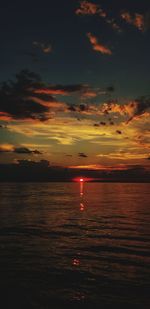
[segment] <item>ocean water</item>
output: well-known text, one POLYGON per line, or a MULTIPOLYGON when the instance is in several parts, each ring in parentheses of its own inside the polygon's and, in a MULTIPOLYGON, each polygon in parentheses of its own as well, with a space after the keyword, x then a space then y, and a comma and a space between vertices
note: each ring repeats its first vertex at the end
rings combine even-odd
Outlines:
POLYGON ((4 309, 15 308, 57 309, 64 308, 150 308, 150 203, 150 184, 88 183, 83 184, 75 183, 23 183, 19 184, 1 183, 0 188, 0 308, 4 309))

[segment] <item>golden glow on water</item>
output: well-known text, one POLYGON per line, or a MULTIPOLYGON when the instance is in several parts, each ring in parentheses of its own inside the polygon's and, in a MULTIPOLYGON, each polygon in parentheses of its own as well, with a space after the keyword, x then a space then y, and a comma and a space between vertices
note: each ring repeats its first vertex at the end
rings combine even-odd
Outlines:
POLYGON ((80 211, 84 211, 85 209, 84 202, 83 204, 83 200, 84 190, 83 192, 84 188, 84 179, 82 178, 80 178, 80 199, 81 197, 80 204, 80 211))
POLYGON ((84 192, 83 194, 83 182, 80 182, 80 196, 83 196, 84 192))
POLYGON ((72 262, 73 266, 79 266, 80 264, 80 260, 75 258, 74 260, 73 258, 73 264, 72 262))
POLYGON ((80 203, 80 211, 84 211, 85 209, 85 207, 83 203, 80 203))

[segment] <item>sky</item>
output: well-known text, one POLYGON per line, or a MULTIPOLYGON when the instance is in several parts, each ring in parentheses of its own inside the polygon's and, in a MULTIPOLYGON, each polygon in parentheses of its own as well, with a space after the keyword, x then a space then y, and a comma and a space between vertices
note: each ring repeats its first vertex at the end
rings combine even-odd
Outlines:
POLYGON ((74 0, 24 1, 17 1, 6 1, 0 4, 0 21, 1 25, 0 38, 1 43, 0 60, 0 163, 10 163, 17 164, 24 161, 39 162, 48 161, 50 166, 67 167, 73 169, 113 170, 128 169, 135 166, 141 167, 146 170, 150 170, 150 67, 150 3, 146 0, 106 0, 78 1, 74 0))

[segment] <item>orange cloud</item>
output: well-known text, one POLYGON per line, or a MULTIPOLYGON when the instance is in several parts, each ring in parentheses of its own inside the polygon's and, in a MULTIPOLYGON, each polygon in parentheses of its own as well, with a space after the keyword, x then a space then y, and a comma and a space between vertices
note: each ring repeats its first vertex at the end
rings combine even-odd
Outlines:
POLYGON ((64 102, 53 101, 49 100, 45 101, 39 98, 31 96, 31 97, 28 98, 30 99, 34 102, 42 105, 43 106, 50 108, 50 110, 53 109, 58 111, 61 110, 59 111, 63 110, 63 111, 67 109, 67 104, 63 103, 64 102))
POLYGON ((0 152, 12 152, 14 148, 14 146, 9 144, 1 144, 0 147, 0 152))
MULTIPOLYGON (((84 98, 93 98, 97 97, 97 93, 96 92, 91 90, 87 90, 86 93, 85 91, 81 97, 84 98)), ((106 93, 105 91, 104 94, 106 93)), ((102 92, 101 94, 103 94, 102 92)))
POLYGON ((100 12, 101 10, 100 6, 96 4, 92 3, 88 1, 81 1, 80 4, 80 8, 77 9, 76 12, 77 15, 94 15, 100 12))
POLYGON ((148 111, 150 111, 150 98, 148 97, 142 97, 140 98, 129 102, 123 105, 121 105, 116 102, 104 103, 101 108, 101 110, 104 114, 115 113, 119 113, 120 115, 129 116, 129 118, 127 121, 127 123, 134 119, 138 118, 142 115, 143 115, 148 111))
POLYGON ((78 15, 86 16, 87 15, 96 15, 102 18, 106 21, 106 23, 111 25, 113 29, 119 31, 117 32, 121 32, 121 28, 120 27, 116 22, 114 18, 109 18, 108 14, 107 13, 100 5, 93 3, 89 1, 81 1, 80 3, 80 7, 77 9, 75 13, 78 15))
POLYGON ((68 95, 68 92, 66 90, 62 89, 56 89, 42 88, 44 89, 39 89, 34 91, 34 93, 41 94, 56 95, 68 95))
POLYGON ((134 152, 136 153, 126 152, 121 151, 117 153, 116 152, 112 153, 105 154, 101 154, 97 155, 97 157, 106 158, 114 160, 114 159, 121 160, 137 160, 146 159, 148 155, 149 154, 143 153, 142 153, 134 152))
POLYGON ((143 31, 144 29, 144 18, 141 14, 137 14, 137 12, 135 15, 134 24, 139 30, 143 31))
POLYGON ((9 116, 7 112, 1 112, 0 110, 0 120, 4 121, 8 121, 12 119, 12 117, 10 115, 9 116))
POLYGON ((74 169, 92 170, 102 170, 106 171, 121 170, 119 171, 123 170, 127 170, 130 169, 130 166, 122 164, 120 164, 116 166, 108 166, 97 164, 90 164, 88 165, 77 165, 69 166, 69 168, 74 169))
POLYGON ((126 23, 130 24, 136 27, 138 30, 143 31, 144 31, 145 25, 144 17, 143 15, 138 13, 134 13, 134 15, 132 15, 127 11, 123 11, 121 14, 121 18, 126 21, 126 23))
POLYGON ((91 44, 93 48, 93 50, 94 50, 103 54, 111 55, 112 53, 112 52, 109 48, 98 42, 98 39, 93 35, 89 32, 88 34, 87 32, 87 37, 88 37, 91 44))
POLYGON ((82 169, 97 170, 103 170, 104 168, 104 170, 107 168, 101 165, 95 164, 90 164, 88 165, 77 165, 69 166, 69 168, 74 169, 82 169))
POLYGON ((78 15, 98 15, 103 18, 106 18, 107 17, 107 13, 102 9, 100 5, 93 3, 89 1, 81 1, 80 3, 80 7, 77 9, 75 13, 78 15))
POLYGON ((113 88, 108 86, 107 88, 103 89, 97 88, 93 88, 91 87, 87 84, 76 84, 74 85, 51 85, 47 87, 39 89, 34 90, 34 94, 43 95, 53 95, 53 96, 57 95, 66 96, 74 95, 78 95, 82 98, 94 98, 98 96, 99 95, 105 95, 114 91, 113 88))

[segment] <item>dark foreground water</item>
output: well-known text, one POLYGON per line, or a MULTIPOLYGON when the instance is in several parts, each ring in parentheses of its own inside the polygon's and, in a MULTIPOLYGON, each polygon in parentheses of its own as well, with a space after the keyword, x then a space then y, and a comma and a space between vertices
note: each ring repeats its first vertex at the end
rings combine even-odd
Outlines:
POLYGON ((0 184, 0 308, 27 308, 45 309, 70 308, 119 308, 150 308, 150 204, 150 184, 85 183, 83 195, 79 183, 49 183, 39 184, 32 184, 0 184))

